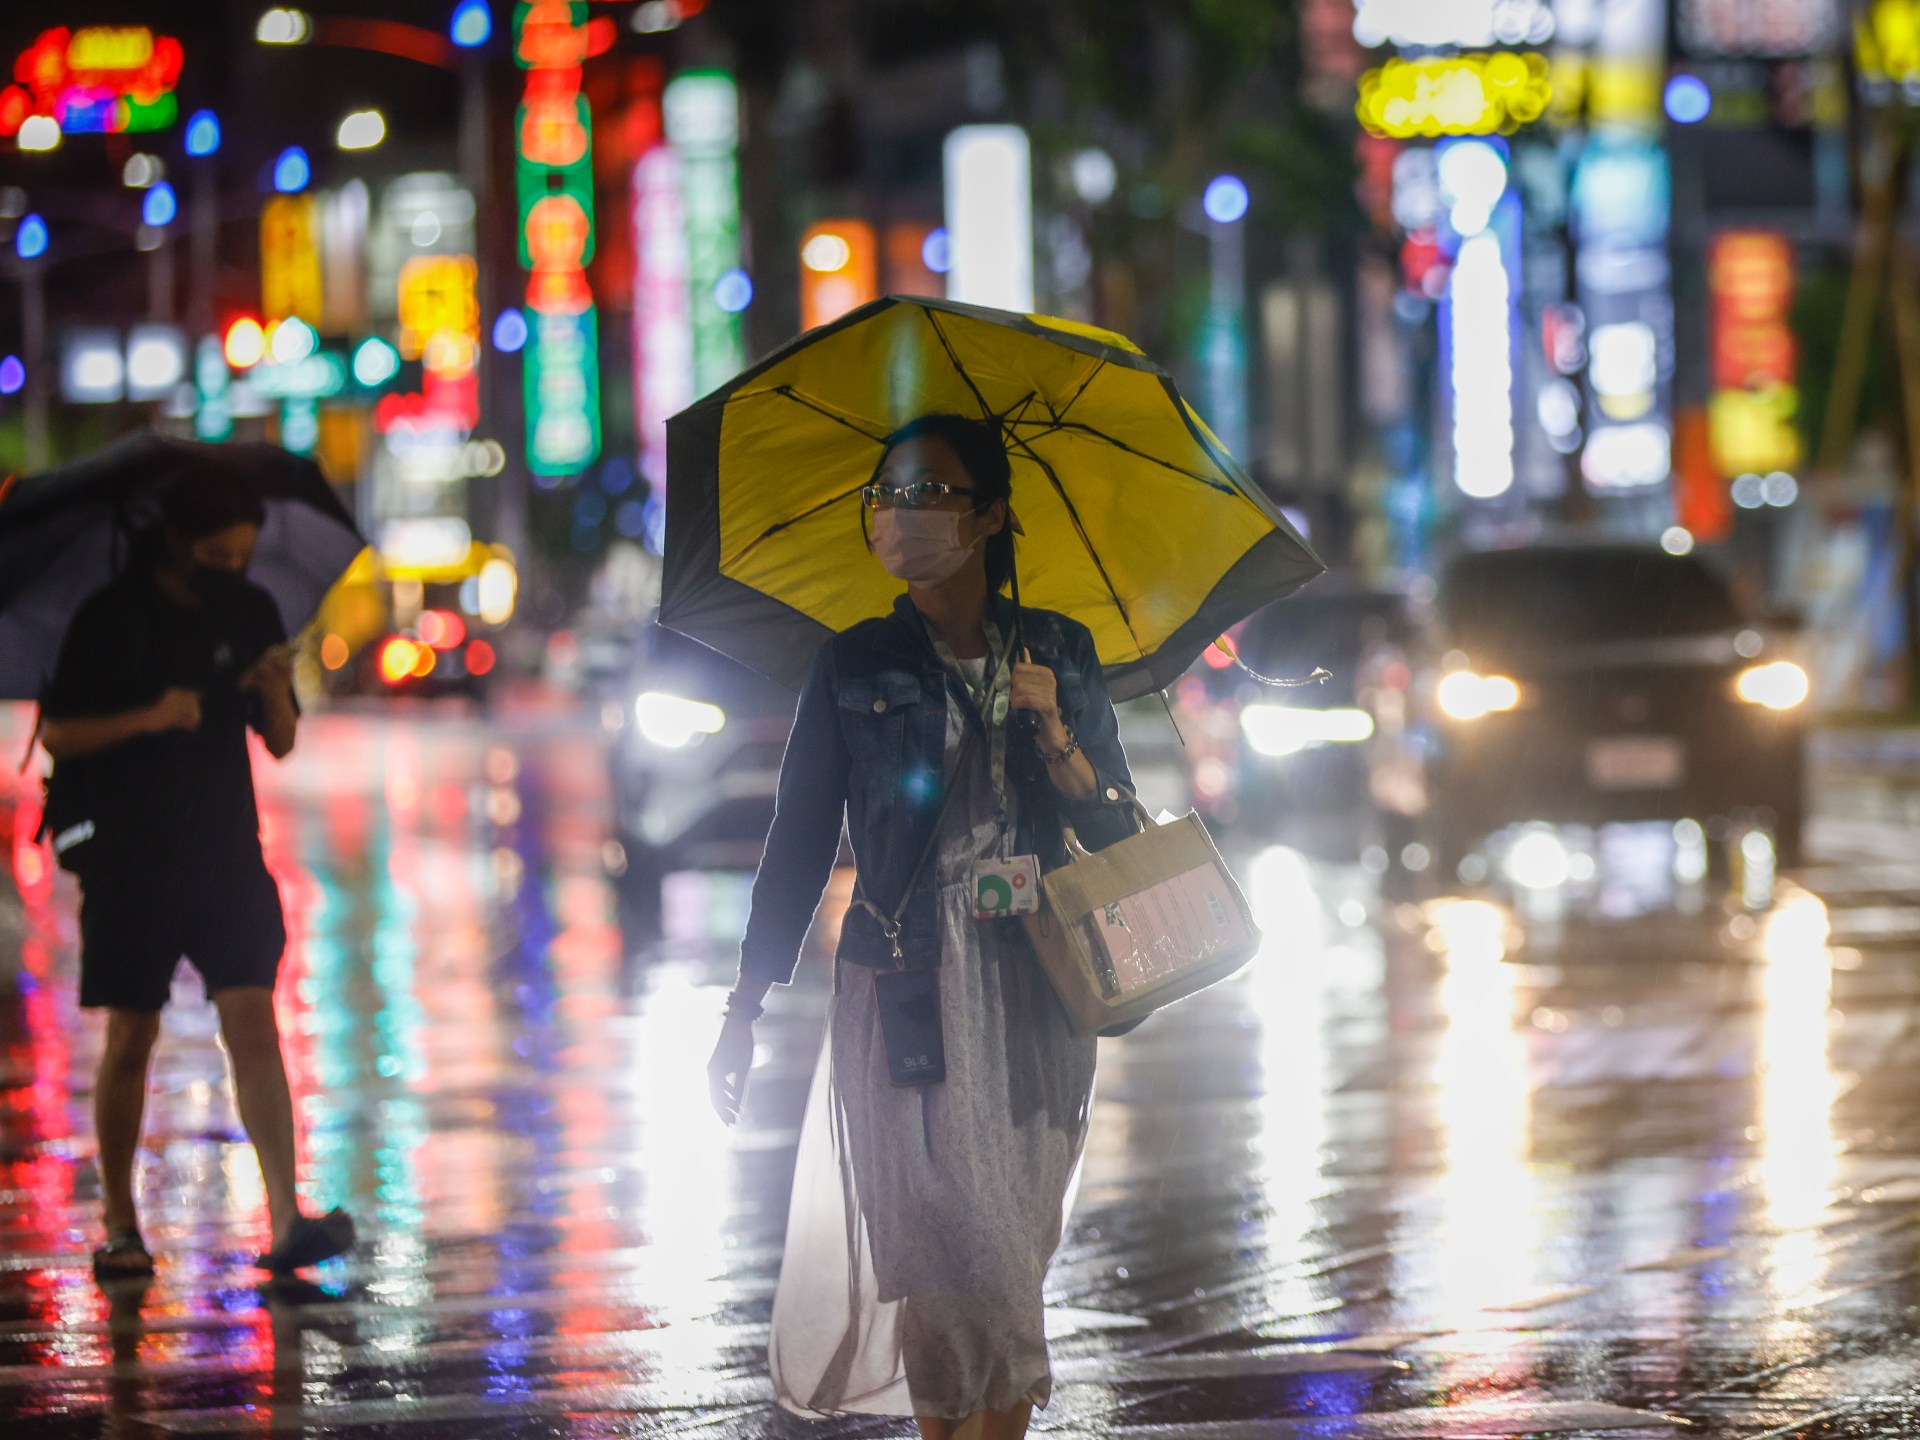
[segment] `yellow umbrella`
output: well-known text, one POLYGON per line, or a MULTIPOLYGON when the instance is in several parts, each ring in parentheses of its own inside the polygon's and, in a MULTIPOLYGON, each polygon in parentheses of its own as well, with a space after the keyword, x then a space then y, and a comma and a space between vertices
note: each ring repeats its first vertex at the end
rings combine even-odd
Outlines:
POLYGON ((858 491, 872 477, 886 435, 922 413, 996 417, 1004 427, 1013 467, 1013 508, 1025 532, 1018 551, 1022 603, 1065 613, 1090 627, 1116 699, 1164 687, 1230 625, 1323 572, 1322 562, 1182 399, 1170 378, 1126 338, 1088 325, 917 297, 885 297, 806 334, 669 421, 667 532, 661 622, 796 687, 824 638, 863 619, 886 614, 903 588, 866 549, 858 491))

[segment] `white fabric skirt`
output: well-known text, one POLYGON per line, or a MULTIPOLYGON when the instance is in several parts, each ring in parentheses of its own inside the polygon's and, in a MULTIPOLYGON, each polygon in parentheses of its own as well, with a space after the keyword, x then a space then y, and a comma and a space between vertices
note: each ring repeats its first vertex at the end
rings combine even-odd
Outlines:
POLYGON ((1008 922, 977 921, 972 917, 966 819, 956 815, 953 855, 942 855, 938 899, 943 940, 939 982, 947 1077, 939 1085, 905 1088, 890 1083, 875 1005, 871 970, 843 964, 802 1130, 770 1342, 770 1369, 780 1405, 806 1417, 853 1413, 949 1418, 1049 1401, 1051 1384, 1043 1321, 1043 1277, 1061 1236, 1083 1146, 1094 1081, 1095 1039, 1076 1035, 1023 935, 1008 922))

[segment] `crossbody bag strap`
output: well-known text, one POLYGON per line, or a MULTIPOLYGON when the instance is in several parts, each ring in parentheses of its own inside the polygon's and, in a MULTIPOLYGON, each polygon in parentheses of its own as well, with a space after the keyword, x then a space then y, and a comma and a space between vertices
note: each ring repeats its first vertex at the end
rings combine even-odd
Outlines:
POLYGON ((900 922, 937 845, 944 822, 960 790, 964 775, 964 764, 974 739, 973 731, 968 727, 956 752, 953 778, 897 904, 891 913, 883 911, 863 894, 864 884, 857 875, 854 902, 877 920, 892 949, 895 962, 905 962, 900 943, 900 922))

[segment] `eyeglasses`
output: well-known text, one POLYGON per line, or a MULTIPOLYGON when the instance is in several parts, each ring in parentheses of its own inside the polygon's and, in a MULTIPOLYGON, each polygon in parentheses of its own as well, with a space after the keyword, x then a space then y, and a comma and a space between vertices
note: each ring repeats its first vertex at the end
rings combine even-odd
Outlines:
POLYGON ((866 507, 873 510, 898 507, 912 509, 930 508, 951 496, 974 497, 977 493, 974 489, 954 486, 939 481, 917 481, 904 486, 895 486, 876 482, 863 486, 860 492, 861 498, 866 507))

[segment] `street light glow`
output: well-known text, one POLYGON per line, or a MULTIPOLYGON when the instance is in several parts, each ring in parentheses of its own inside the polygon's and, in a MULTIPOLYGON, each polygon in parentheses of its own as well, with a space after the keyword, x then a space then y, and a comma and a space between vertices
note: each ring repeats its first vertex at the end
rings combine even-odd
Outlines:
POLYGON ((802 250, 802 261, 807 268, 817 273, 830 274, 845 268, 852 255, 852 248, 846 238, 834 232, 821 232, 808 240, 802 250))
POLYGON ((945 227, 936 227, 928 233, 922 245, 921 256, 922 262, 929 271, 937 275, 946 275, 951 269, 951 244, 949 235, 945 227))
POLYGON ((1664 94, 1664 106, 1669 117, 1677 124, 1693 124, 1705 119, 1712 109, 1712 93, 1706 82, 1697 76, 1689 74, 1677 74, 1668 81, 1664 94))
POLYGON ((524 314, 517 308, 510 307, 503 310, 497 317, 492 330, 492 338, 495 349, 502 353, 516 353, 524 347, 529 337, 529 326, 524 314))
POLYGON ((716 282, 714 288, 714 303, 723 311, 730 314, 737 314, 744 311, 751 303, 753 296, 753 288, 751 280, 744 270, 735 267, 723 273, 716 282))
POLYGON ((630 21, 631 27, 636 33, 647 34, 663 33, 676 28, 680 21, 679 11, 672 0, 646 0, 634 10, 630 21))
POLYGON ((44 152, 56 149, 61 142, 62 134, 59 124, 50 116, 34 115, 23 121, 17 133, 17 144, 22 151, 44 152))
POLYGON ((304 191, 311 179, 311 164, 306 151, 298 146, 292 146, 283 151, 277 159, 273 168, 272 181, 275 191, 284 194, 292 194, 304 191))
POLYGON ((294 364, 311 356, 318 348, 318 336, 312 327, 296 317, 290 317, 273 326, 270 348, 274 363, 285 365, 294 364))
POLYGON ((0 395, 11 395, 20 391, 25 385, 25 369, 23 363, 16 355, 6 355, 0 362, 0 395))
POLYGON ((450 33, 453 43, 464 48, 474 48, 485 44, 492 34, 492 17, 486 0, 461 0, 454 10, 450 27, 450 33))
POLYGON ((256 39, 258 43, 274 45, 296 45, 306 43, 312 36, 312 23, 307 14, 297 9, 277 7, 263 13, 256 26, 256 39))
POLYGON ((335 140, 339 149, 350 151, 371 149, 379 145, 386 137, 386 125, 383 117, 378 110, 365 110, 351 113, 341 120, 335 140))
POLYGON ((16 254, 23 260, 33 260, 45 254, 49 243, 49 234, 47 225, 37 213, 30 213, 22 218, 16 230, 15 239, 16 254))
POLYGON ((266 343, 265 334, 259 322, 251 317, 241 317, 228 328, 224 344, 224 356, 230 367, 239 370, 248 369, 260 363, 266 356, 266 343))
POLYGON ((353 377, 358 384, 368 388, 375 388, 392 379, 400 369, 400 357, 393 346, 379 337, 370 337, 361 343, 354 353, 352 363, 353 377))
POLYGON ((142 206, 142 219, 144 224, 157 229, 167 226, 177 217, 178 211, 177 197, 172 186, 167 181, 159 181, 146 190, 142 206))
POLYGON ((1210 181, 1203 195, 1203 208, 1209 219, 1219 224, 1231 224, 1243 218, 1249 207, 1249 193, 1243 181, 1231 174, 1223 174, 1210 181))
POLYGON ((222 135, 218 118, 212 111, 203 109, 194 113, 190 118, 186 129, 184 143, 189 156, 202 157, 213 155, 220 147, 222 135))
POLYGON ((145 153, 136 153, 127 160, 122 172, 122 183, 128 188, 145 189, 164 177, 165 167, 158 157, 145 153))

